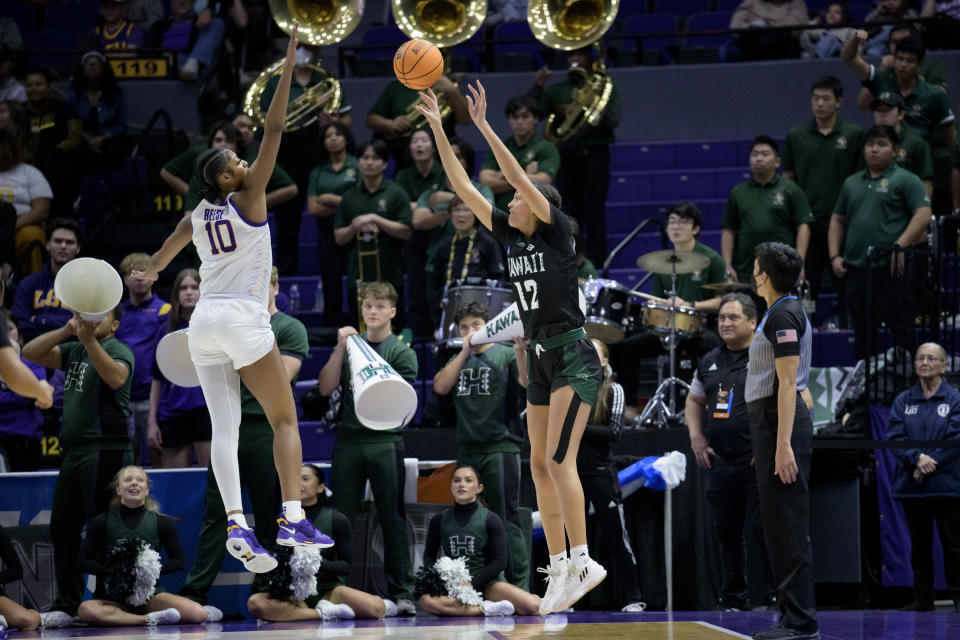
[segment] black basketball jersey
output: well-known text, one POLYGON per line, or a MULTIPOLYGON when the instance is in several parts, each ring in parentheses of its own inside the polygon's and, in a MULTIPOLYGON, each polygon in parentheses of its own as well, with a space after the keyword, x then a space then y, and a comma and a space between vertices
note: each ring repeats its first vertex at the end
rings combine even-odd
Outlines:
POLYGON ((542 340, 583 326, 584 318, 581 308, 572 230, 567 215, 550 204, 551 224, 540 222, 535 232, 528 238, 508 224, 508 214, 496 208, 492 207, 492 232, 505 249, 509 279, 512 284, 526 338, 542 340))

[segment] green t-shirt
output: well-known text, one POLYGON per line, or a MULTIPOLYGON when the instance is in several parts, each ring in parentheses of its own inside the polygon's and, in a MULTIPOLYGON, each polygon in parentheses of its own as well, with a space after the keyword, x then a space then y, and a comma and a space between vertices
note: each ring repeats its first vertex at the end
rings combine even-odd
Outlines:
POLYGON ((862 166, 863 154, 864 132, 859 126, 840 119, 826 136, 820 133, 815 118, 793 128, 787 133, 782 155, 781 164, 782 171, 795 171, 796 183, 803 189, 814 217, 814 221, 811 226, 826 229, 838 194, 844 180, 862 166))
POLYGON ((583 263, 578 266, 578 280, 586 280, 592 278, 600 278, 599 273, 593 263, 588 258, 584 258, 583 263))
MULTIPOLYGON (((309 346, 306 328, 302 322, 282 312, 278 311, 270 317, 271 329, 275 336, 280 354, 296 358, 302 362, 307 356, 309 352, 309 346)), ((241 384, 241 413, 247 415, 265 416, 265 411, 245 385, 241 384)), ((291 381, 291 386, 295 385, 299 376, 299 372, 291 381)))
MULTIPOLYGON (((412 213, 407 193, 390 180, 383 178, 375 191, 369 192, 361 181, 344 193, 334 223, 335 229, 346 227, 358 216, 370 213, 375 213, 387 219, 412 226, 412 213)), ((354 290, 360 273, 358 259, 358 243, 364 244, 364 251, 379 248, 379 260, 374 256, 365 256, 363 265, 364 281, 377 281, 377 264, 379 263, 380 276, 379 280, 393 284, 399 291, 402 287, 405 265, 404 253, 405 241, 380 231, 375 239, 365 242, 362 238, 351 241, 348 246, 348 287, 354 290)))
MULTIPOLYGON (((710 261, 708 266, 698 272, 677 275, 677 296, 684 300, 691 303, 716 297, 717 293, 712 291, 703 289, 703 285, 726 281, 726 268, 722 256, 714 250, 696 240, 693 251, 707 257, 710 261)), ((669 274, 654 274, 652 294, 658 297, 666 297, 665 292, 671 289, 671 278, 669 274)))
POLYGON ((898 145, 898 152, 895 162, 900 166, 915 174, 923 180, 933 180, 933 168, 932 155, 929 144, 919 136, 911 132, 905 127, 901 127, 898 145))
MULTIPOLYGON (((475 454, 499 452, 519 453, 522 435, 517 428, 511 430, 509 426, 519 414, 518 367, 515 354, 512 348, 499 344, 494 344, 483 353, 470 355, 461 370, 457 383, 451 391, 457 418, 457 439, 459 452, 475 454)), ((455 360, 455 355, 447 364, 455 360)))
MULTIPOLYGON (((506 147, 524 169, 533 161, 538 161, 538 171, 548 174, 552 180, 555 177, 560 166, 560 155, 556 145, 542 138, 539 134, 535 133, 523 146, 518 145, 513 135, 503 140, 506 147)), ((503 211, 507 211, 507 206, 514 196, 514 189, 495 196, 495 206, 503 211)), ((499 171, 500 169, 492 150, 488 149, 481 168, 499 171)))
POLYGON ((124 384, 115 390, 103 382, 85 348, 80 342, 70 342, 59 345, 61 356, 61 369, 65 370, 61 442, 65 450, 89 448, 96 449, 122 450, 131 447, 128 430, 130 392, 134 367, 134 355, 126 345, 114 337, 109 337, 99 343, 111 358, 128 366, 129 374, 124 384))
POLYGON ((882 249, 892 249, 894 243, 904 230, 917 209, 930 206, 930 200, 920 179, 914 174, 892 163, 885 172, 876 178, 870 176, 869 170, 865 169, 849 177, 844 183, 837 202, 836 213, 846 217, 846 231, 842 256, 848 264, 861 269, 867 267, 867 247, 872 246, 882 249))
POLYGON ((870 70, 877 94, 887 91, 901 95, 905 103, 905 112, 904 123, 915 133, 927 141, 931 146, 931 151, 934 157, 945 157, 950 153, 942 132, 942 127, 955 121, 948 96, 938 87, 918 79, 914 88, 909 95, 903 96, 900 92, 896 76, 893 70, 878 71, 871 65, 870 70))
POLYGON ((422 194, 428 190, 434 191, 438 190, 445 176, 440 160, 434 160, 430 169, 426 175, 421 174, 415 165, 409 166, 397 172, 395 176, 395 183, 407 193, 408 199, 412 202, 418 201, 422 194))
POLYGON ((315 196, 328 193, 342 196, 348 189, 356 185, 360 179, 357 159, 353 156, 347 155, 343 164, 339 170, 335 170, 329 162, 315 167, 310 173, 307 192, 307 196, 315 196))
MULTIPOLYGON (((556 114, 555 122, 562 122, 562 118, 559 112, 560 105, 570 105, 573 101, 573 87, 569 81, 565 80, 550 85, 543 90, 540 101, 545 114, 556 114)), ((584 125, 582 130, 575 137, 577 146, 611 145, 616 140, 613 127, 603 126, 603 119, 601 115, 600 126, 584 125)), ((607 110, 620 111, 620 100, 618 87, 613 84, 607 110)))
POLYGON ((782 242, 795 247, 796 230, 799 225, 812 223, 813 217, 806 197, 798 185, 791 181, 776 174, 771 181, 761 186, 752 178, 735 186, 728 197, 721 228, 736 231, 738 246, 734 265, 738 273, 752 273, 755 247, 764 242, 771 241, 782 242))
MULTIPOLYGON (((395 429, 375 431, 362 425, 356 415, 354 401, 349 356, 344 356, 341 374, 342 393, 341 398, 341 414, 337 429, 337 439, 342 442, 373 443, 398 441, 402 439, 401 433, 403 425, 398 424, 395 429)), ((411 384, 415 383, 418 373, 418 364, 416 353, 395 335, 392 334, 380 344, 370 344, 378 354, 384 360, 405 380, 411 384)), ((359 334, 366 341, 366 332, 359 334)))
MULTIPOLYGON (((188 149, 166 163, 163 168, 173 175, 188 183, 188 193, 184 200, 183 211, 192 211, 202 200, 200 193, 203 189, 201 184, 193 174, 193 164, 196 158, 209 148, 203 145, 198 145, 188 149)), ((294 184, 293 180, 281 166, 275 165, 274 170, 266 187, 266 193, 294 184)), ((247 162, 252 163, 257 157, 246 157, 247 162)))

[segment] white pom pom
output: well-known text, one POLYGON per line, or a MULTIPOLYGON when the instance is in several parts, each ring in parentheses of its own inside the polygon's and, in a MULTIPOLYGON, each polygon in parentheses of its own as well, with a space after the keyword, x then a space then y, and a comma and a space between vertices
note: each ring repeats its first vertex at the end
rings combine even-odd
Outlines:
POLYGON ((314 547, 308 547, 298 546, 293 548, 293 553, 289 562, 290 566, 291 582, 290 587, 294 597, 299 600, 303 600, 312 595, 317 595, 317 585, 316 576, 322 561, 320 548, 314 547))
POLYGON ((143 606, 154 594, 157 580, 161 571, 161 559, 158 552, 145 542, 141 542, 140 551, 137 557, 134 569, 135 578, 133 592, 127 599, 127 603, 136 606, 143 606))
POLYGON ((472 587, 470 574, 466 567, 465 558, 461 557, 454 559, 442 555, 434 565, 434 569, 438 572, 445 585, 449 596, 454 598, 467 605, 480 605, 483 601, 482 595, 472 587))

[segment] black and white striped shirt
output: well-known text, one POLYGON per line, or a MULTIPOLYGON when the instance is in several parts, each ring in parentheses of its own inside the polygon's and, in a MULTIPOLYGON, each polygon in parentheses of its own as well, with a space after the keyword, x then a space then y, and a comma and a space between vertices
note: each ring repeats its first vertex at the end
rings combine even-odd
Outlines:
POLYGON ((812 331, 808 320, 796 296, 786 296, 776 301, 767 311, 757 328, 749 352, 749 360, 745 391, 745 400, 750 402, 769 397, 775 394, 777 386, 775 359, 780 357, 799 356, 796 388, 798 392, 806 388, 808 382, 812 350, 812 331))

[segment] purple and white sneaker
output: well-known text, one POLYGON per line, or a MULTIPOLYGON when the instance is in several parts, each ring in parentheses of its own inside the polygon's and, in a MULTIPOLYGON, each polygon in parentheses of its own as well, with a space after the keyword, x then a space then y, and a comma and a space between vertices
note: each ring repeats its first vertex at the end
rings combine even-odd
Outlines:
POLYGON ((228 538, 225 546, 230 554, 242 562, 247 570, 256 573, 265 573, 275 569, 278 563, 275 558, 260 545, 252 530, 242 527, 231 519, 228 519, 228 538))
POLYGON ((277 519, 278 525, 277 544, 284 546, 315 546, 319 548, 327 548, 334 546, 334 540, 328 536, 318 531, 306 517, 295 523, 291 523, 281 514, 277 519))

